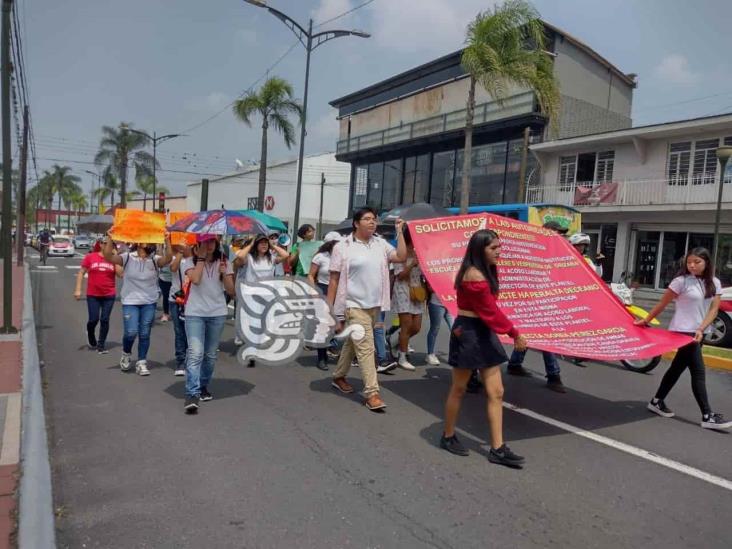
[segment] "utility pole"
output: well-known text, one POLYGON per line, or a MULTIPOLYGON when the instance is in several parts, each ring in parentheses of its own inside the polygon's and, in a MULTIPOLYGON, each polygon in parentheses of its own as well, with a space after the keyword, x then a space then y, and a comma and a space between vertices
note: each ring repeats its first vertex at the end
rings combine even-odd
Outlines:
POLYGON ((18 331, 12 324, 12 246, 11 235, 12 213, 11 205, 12 195, 12 167, 10 113, 10 74, 11 70, 10 55, 10 29, 12 0, 3 0, 0 39, 0 59, 2 75, 0 82, 1 91, 0 108, 0 115, 2 119, 2 133, 3 177, 2 188, 3 192, 2 215, 2 239, 1 243, 3 260, 3 325, 0 329, 0 334, 12 334, 18 331))
POLYGON ((23 113, 23 121, 24 121, 20 162, 20 178, 18 196, 18 205, 16 237, 17 251, 17 265, 22 267, 25 242, 26 204, 27 163, 28 151, 28 131, 29 109, 28 105, 25 105, 23 113))
POLYGON ((321 239, 323 237, 322 230, 323 207, 324 197, 324 191, 325 181, 326 181, 324 172, 321 172, 320 195, 320 202, 318 224, 318 233, 321 239))
POLYGON ((204 211, 208 209, 208 200, 209 180, 205 178, 201 180, 200 211, 204 211))

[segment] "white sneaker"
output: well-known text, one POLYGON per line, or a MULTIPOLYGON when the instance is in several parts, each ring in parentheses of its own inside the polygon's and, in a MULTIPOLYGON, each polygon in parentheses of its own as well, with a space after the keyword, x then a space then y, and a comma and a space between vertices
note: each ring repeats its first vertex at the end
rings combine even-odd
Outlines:
POLYGON ((426 363, 429 365, 436 366, 440 365, 440 361, 438 357, 434 354, 428 354, 426 357, 426 363))
POLYGON ((410 353, 416 352, 415 351, 415 350, 412 346, 408 344, 408 348, 407 352, 410 353))
POLYGON ((121 357, 120 360, 119 364, 122 371, 128 371, 130 368, 131 358, 131 354, 123 352, 121 357))
POLYGON ((185 376, 185 370, 181 368, 179 368, 174 371, 174 376, 179 377, 185 376))
POLYGON ((399 355, 398 365, 399 367, 408 371, 413 371, 416 369, 414 365, 411 364, 407 358, 405 353, 400 352, 399 355))
POLYGON ((137 360, 135 369, 137 374, 141 376, 146 376, 150 375, 150 373, 147 367, 147 363, 146 360, 137 360))
POLYGON ((234 343, 236 346, 240 346, 243 345, 244 341, 237 337, 234 338, 234 343))

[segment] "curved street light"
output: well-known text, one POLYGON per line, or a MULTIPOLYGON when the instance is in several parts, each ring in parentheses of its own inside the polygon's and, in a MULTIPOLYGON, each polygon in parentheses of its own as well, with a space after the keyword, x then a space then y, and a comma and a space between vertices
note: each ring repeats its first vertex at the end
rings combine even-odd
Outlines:
POLYGON ((297 230, 299 223, 301 194, 302 190, 302 177, 304 157, 304 145, 306 134, 306 128, 308 97, 310 62, 311 52, 326 42, 339 37, 352 36, 364 38, 369 38, 371 34, 357 30, 335 30, 323 31, 313 34, 313 20, 309 19, 308 30, 284 13, 267 5, 264 0, 243 0, 247 3, 257 7, 266 9, 285 24, 295 35, 306 50, 306 65, 302 120, 301 121, 301 130, 296 189, 295 208, 293 223, 293 234, 297 230))

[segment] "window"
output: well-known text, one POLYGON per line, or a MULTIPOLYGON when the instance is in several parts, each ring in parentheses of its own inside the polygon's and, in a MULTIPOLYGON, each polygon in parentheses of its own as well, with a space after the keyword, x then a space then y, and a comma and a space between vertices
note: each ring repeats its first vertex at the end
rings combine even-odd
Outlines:
POLYGON ((596 181, 599 183, 612 181, 614 166, 614 151, 605 151, 603 152, 599 152, 597 156, 597 168, 596 181))
POLYGON ((368 165, 359 165, 355 167, 354 180, 354 191, 352 206, 355 209, 365 206, 367 201, 368 181, 368 165))
POLYGON ((378 211, 381 209, 383 185, 384 166, 383 163, 373 163, 368 166, 367 200, 366 204, 378 211))
POLYGON ((570 191, 575 181, 576 163, 576 156, 566 156, 560 158, 559 177, 559 185, 561 191, 570 191))
POLYGON ((719 145, 719 139, 709 139, 695 142, 692 185, 712 184, 715 182, 716 166, 717 161, 715 152, 719 145))
POLYGON ((426 154, 417 157, 416 170, 414 176, 414 202, 426 202, 428 197, 429 187, 430 155, 426 154))
POLYGON ((389 161, 384 163, 383 189, 383 193, 380 210, 391 210, 400 204, 401 194, 402 170, 402 159, 389 161))
POLYGON ((408 157, 405 159, 404 172, 404 178, 401 203, 407 204, 415 202, 415 183, 416 161, 416 157, 408 157))
POLYGON ((686 185, 688 181, 689 168, 690 164, 691 142, 670 143, 667 173, 668 185, 686 185))
MULTIPOLYGON (((724 183, 732 183, 732 161, 728 161, 725 171, 724 178, 724 183)), ((724 137, 723 144, 726 146, 732 146, 732 136, 724 137)))
POLYGON ((455 168, 455 157, 456 155, 455 150, 435 153, 433 157, 433 171, 431 184, 430 203, 440 206, 449 207, 453 206, 452 199, 455 168))
POLYGON ((582 153, 577 156, 576 182, 579 184, 593 183, 595 174, 596 157, 596 153, 582 153))

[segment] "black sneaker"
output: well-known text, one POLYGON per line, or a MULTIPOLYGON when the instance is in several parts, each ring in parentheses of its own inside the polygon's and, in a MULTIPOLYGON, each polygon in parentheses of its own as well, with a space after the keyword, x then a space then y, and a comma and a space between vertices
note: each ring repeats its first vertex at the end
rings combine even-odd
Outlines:
POLYGON ((460 442, 456 436, 446 437, 443 434, 440 441, 440 447, 444 449, 453 454, 461 456, 468 456, 469 452, 460 442))
POLYGON ((556 392, 561 393, 566 393, 566 389, 562 382, 560 375, 548 375, 547 378, 547 388, 556 392))
POLYGON ((196 414, 198 410, 199 406, 199 398, 195 397, 186 397, 184 405, 184 409, 187 414, 196 414))
POLYGON ((95 349, 98 347, 98 343, 95 337, 94 333, 87 332, 87 344, 89 349, 95 349))
POLYGON ((492 463, 504 465, 510 467, 518 468, 525 463, 525 458, 514 453, 504 444, 500 448, 496 449, 491 448, 488 455, 488 459, 492 463))
POLYGON ((104 354, 108 354, 109 352, 103 344, 98 344, 97 349, 98 354, 102 355, 104 354))
POLYGON ((522 377, 532 377, 532 373, 527 370, 521 365, 512 365, 510 363, 507 367, 507 374, 522 377))
POLYGON ((376 369, 377 373, 386 374, 392 371, 398 367, 396 361, 387 359, 377 364, 376 369))
POLYGON ((717 413, 712 413, 708 414, 705 414, 702 419, 701 426, 702 428, 713 429, 729 429, 732 425, 732 421, 726 421, 722 415, 717 413))
POLYGON ((200 401, 204 402, 206 401, 210 401, 213 399, 213 395, 208 391, 206 387, 202 387, 204 388, 201 388, 200 401))
POLYGON ((328 371, 328 365, 326 360, 319 360, 316 365, 319 370, 324 371, 328 371))
POLYGON ((647 408, 648 410, 658 415, 663 417, 668 418, 674 417, 674 412, 668 408, 665 404, 663 400, 657 399, 653 399, 648 403, 647 408))

